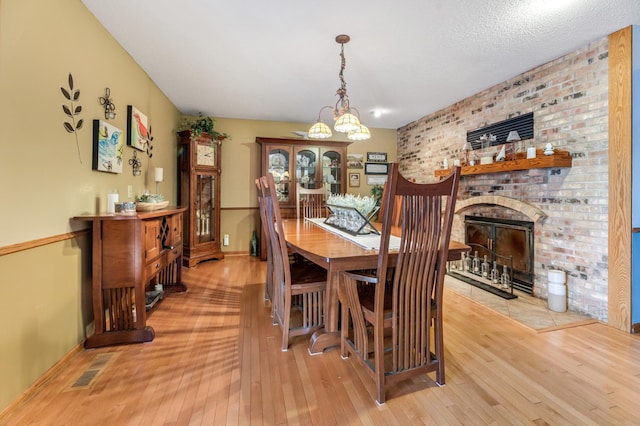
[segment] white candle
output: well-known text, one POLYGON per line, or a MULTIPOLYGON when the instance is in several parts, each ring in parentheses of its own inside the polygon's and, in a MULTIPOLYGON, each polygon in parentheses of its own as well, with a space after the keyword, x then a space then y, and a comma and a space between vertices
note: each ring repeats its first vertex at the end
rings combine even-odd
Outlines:
POLYGON ((155 168, 155 181, 158 182, 162 182, 163 180, 163 168, 155 168))
POLYGON ((115 213, 115 205, 119 200, 119 194, 116 192, 112 193, 107 194, 107 213, 115 213))

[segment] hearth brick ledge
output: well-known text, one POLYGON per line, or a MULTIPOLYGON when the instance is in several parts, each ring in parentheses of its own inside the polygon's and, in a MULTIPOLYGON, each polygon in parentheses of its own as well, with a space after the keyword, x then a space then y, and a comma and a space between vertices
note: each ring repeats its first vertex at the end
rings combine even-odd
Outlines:
POLYGON ((483 205, 497 205, 517 211, 529 217, 534 223, 542 220, 548 216, 540 209, 530 204, 508 197, 493 195, 486 195, 484 196, 478 196, 463 200, 456 200, 456 214, 460 213, 463 210, 472 206, 483 205))

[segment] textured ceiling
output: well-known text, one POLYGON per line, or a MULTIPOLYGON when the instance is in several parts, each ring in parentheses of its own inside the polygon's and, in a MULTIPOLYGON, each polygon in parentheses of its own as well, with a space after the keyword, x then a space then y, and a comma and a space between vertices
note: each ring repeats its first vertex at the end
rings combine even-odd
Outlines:
POLYGON ((340 47, 334 40, 336 35, 344 33, 351 35, 351 42, 345 45, 346 66, 345 77, 351 104, 359 109, 363 123, 374 128, 397 128, 537 66, 564 55, 629 25, 640 24, 640 0, 416 0, 378 1, 233 0, 82 0, 87 7, 178 108, 184 114, 204 114, 219 117, 314 123, 321 106, 336 104, 335 90, 339 87, 340 47), (384 111, 378 119, 371 114, 376 109, 384 111))

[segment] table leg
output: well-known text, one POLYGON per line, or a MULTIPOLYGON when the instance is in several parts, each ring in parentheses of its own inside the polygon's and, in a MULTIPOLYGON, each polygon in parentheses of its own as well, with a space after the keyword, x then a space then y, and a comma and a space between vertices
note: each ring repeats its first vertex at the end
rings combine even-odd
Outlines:
POLYGON ((313 355, 322 353, 326 348, 338 346, 340 343, 340 332, 338 327, 339 313, 338 285, 339 283, 339 271, 333 271, 329 270, 327 276, 327 282, 325 296, 325 327, 315 332, 312 336, 309 345, 309 353, 313 355))
POLYGON ((336 347, 340 345, 340 331, 328 332, 325 328, 317 331, 312 335, 309 346, 308 350, 311 355, 315 355, 322 354, 325 349, 333 347, 336 347))

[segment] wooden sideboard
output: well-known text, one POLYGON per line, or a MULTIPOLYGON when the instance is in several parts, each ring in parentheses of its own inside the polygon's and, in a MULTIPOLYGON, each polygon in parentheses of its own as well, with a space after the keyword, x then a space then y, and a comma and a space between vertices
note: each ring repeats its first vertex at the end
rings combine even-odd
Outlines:
POLYGON ((129 214, 104 214, 75 216, 73 220, 90 221, 93 227, 92 232, 92 294, 95 326, 95 333, 86 339, 85 348, 91 348, 119 344, 153 341, 155 333, 152 327, 146 325, 145 293, 149 287, 152 291, 156 283, 162 283, 167 291, 185 291, 186 287, 181 283, 182 251, 182 231, 183 213, 187 207, 170 207, 162 210, 129 214))

